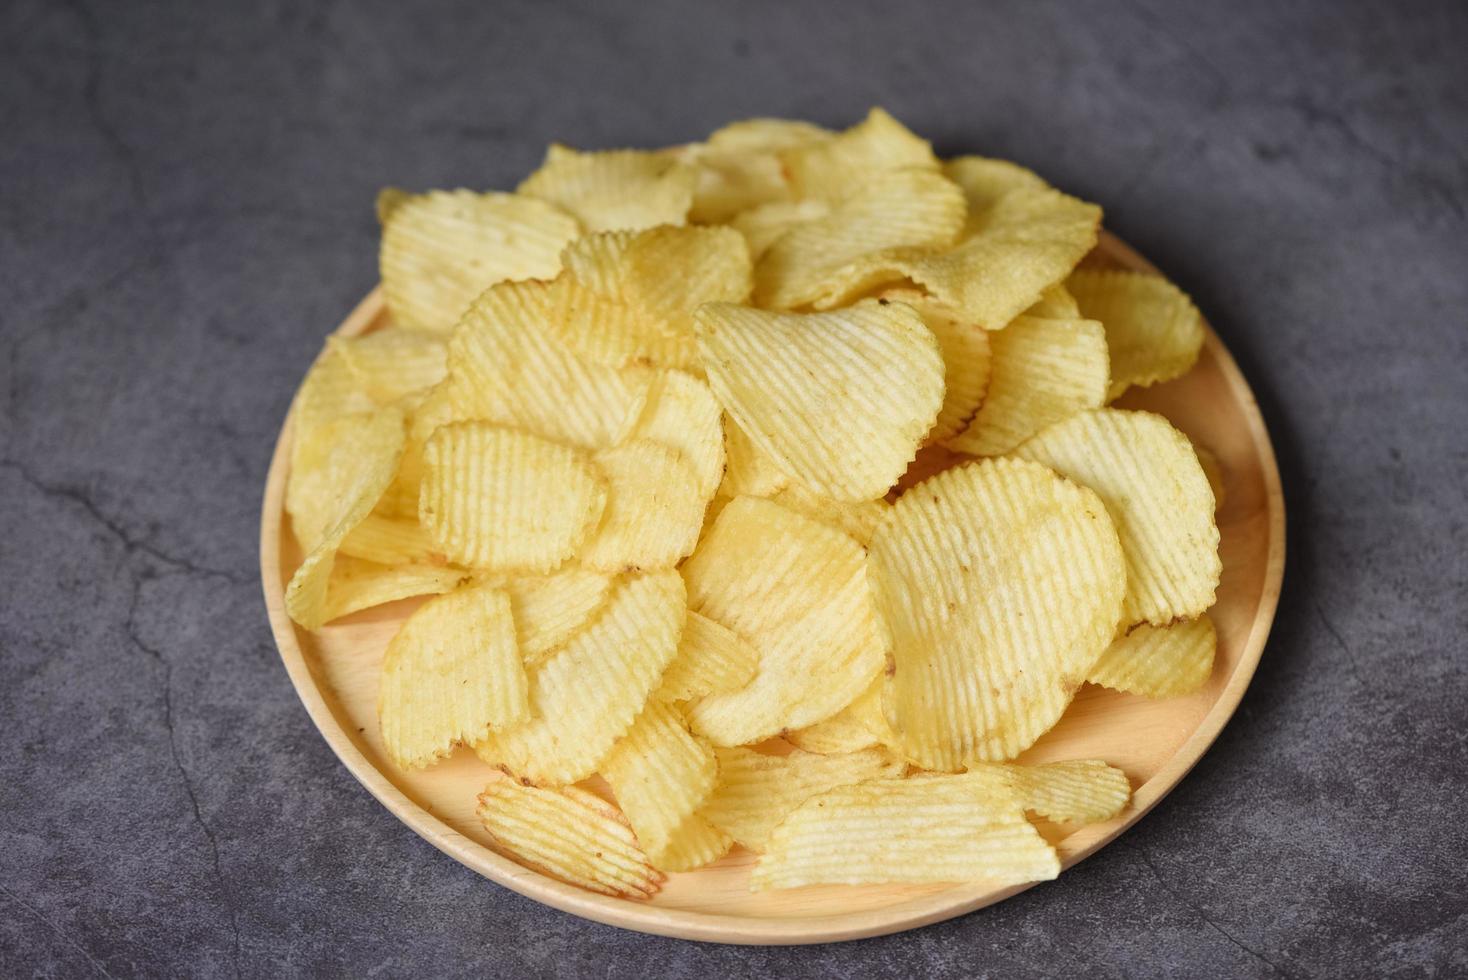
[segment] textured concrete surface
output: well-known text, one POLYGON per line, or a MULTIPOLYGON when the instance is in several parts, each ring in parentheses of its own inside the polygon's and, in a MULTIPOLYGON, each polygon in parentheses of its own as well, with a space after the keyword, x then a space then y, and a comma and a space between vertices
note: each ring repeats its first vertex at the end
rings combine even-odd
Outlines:
POLYGON ((1468 221, 1468 9, 1461 4, 886 4, 100 3, 9 0, 0 18, 0 975, 879 976, 1410 976, 1468 974, 1465 801, 1468 791, 1468 538, 1468 221), (553 137, 590 147, 690 140, 725 120, 763 112, 843 124, 881 102, 943 148, 1011 156, 1106 206, 1109 223, 1192 291, 1238 356, 1265 406, 1286 474, 1293 551, 1275 636, 1238 715, 1191 777, 1140 826, 1063 878, 989 910, 907 935, 815 949, 739 949, 649 938, 579 921, 501 890, 435 852, 373 802, 321 743, 281 669, 265 621, 256 572, 257 506, 270 447, 294 386, 320 341, 375 279, 373 194, 381 184, 511 186, 553 137))

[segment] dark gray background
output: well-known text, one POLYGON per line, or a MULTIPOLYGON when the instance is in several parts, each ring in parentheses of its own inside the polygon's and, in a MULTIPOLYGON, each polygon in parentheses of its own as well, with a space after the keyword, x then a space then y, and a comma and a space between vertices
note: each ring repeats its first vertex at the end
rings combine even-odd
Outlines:
POLYGON ((1129 3, 880 4, 100 3, 0 3, 0 875, 0 975, 53 975, 954 976, 1441 975, 1467 973, 1468 680, 1465 676, 1468 368, 1468 6, 1460 4, 1129 3), (979 914, 904 935, 815 949, 740 949, 645 937, 580 921, 506 892, 440 855, 379 807, 336 762, 299 705, 273 648, 257 583, 257 509, 269 452, 294 387, 323 336, 375 281, 374 193, 381 185, 511 187, 554 137, 587 147, 688 141, 731 118, 773 113, 844 125, 880 102, 945 150, 1010 156, 1107 208, 1107 222, 1191 291, 1237 355, 1264 405, 1285 470, 1293 549, 1275 635, 1238 714, 1193 775, 1133 831, 1062 878, 979 914))

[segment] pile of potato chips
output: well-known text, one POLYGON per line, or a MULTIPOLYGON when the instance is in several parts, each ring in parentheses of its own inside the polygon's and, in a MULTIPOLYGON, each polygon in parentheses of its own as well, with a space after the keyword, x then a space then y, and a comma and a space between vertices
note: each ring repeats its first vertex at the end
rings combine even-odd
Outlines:
POLYGON ((647 898, 669 873, 699 868, 739 846, 758 852, 751 886, 980 880, 1000 885, 1055 877, 1060 861, 1030 819, 1093 823, 1117 817, 1131 797, 1126 775, 1096 759, 1028 766, 1012 761, 1055 724, 1085 681, 1154 698, 1189 694, 1208 680, 1216 639, 1208 616, 1220 575, 1214 489, 1190 441, 1161 416, 1106 407, 1127 388, 1173 379, 1193 366, 1204 334, 1190 300, 1161 277, 1089 267, 1102 213, 1014 164, 974 156, 945 161, 888 114, 878 110, 844 133, 771 118, 732 123, 696 146, 583 153, 556 145, 516 192, 383 192, 381 269, 391 327, 329 341, 297 395, 286 506, 305 556, 286 590, 289 614, 308 630, 377 604, 425 596, 386 649, 379 700, 383 742, 398 767, 427 767, 466 745, 488 764, 478 812, 498 848, 529 866, 600 893, 647 898))

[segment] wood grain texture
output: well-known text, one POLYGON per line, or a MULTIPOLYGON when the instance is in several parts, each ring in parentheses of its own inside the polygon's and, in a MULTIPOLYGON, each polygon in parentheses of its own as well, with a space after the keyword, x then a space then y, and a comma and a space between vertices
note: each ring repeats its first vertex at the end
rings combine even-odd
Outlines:
MULTIPOLYGON (((992 904, 1031 886, 992 888, 979 883, 921 886, 829 886, 760 893, 748 892, 747 875, 754 856, 740 849, 705 870, 671 876, 662 891, 647 903, 598 896, 531 871, 494 852, 473 814, 474 802, 488 769, 466 749, 426 772, 401 773, 385 758, 376 721, 377 678, 385 646, 416 599, 358 613, 313 634, 297 628, 283 611, 283 587, 302 557, 282 513, 291 434, 289 418, 280 435, 265 488, 261 524, 261 576, 271 624, 286 669, 314 723, 350 772, 388 809, 437 848, 492 880, 530 898, 586 918, 644 932, 715 942, 769 944, 830 942, 885 934, 940 921, 992 904)), ((1118 406, 1156 410, 1217 456, 1223 469, 1225 494, 1219 520, 1223 574, 1213 615, 1220 639, 1213 675, 1200 692, 1157 702, 1086 685, 1058 724, 1021 757, 1022 762, 1098 756, 1127 771, 1136 792, 1128 809, 1113 821, 1081 827, 1041 824, 1067 869, 1115 838, 1149 811, 1196 763, 1228 721, 1249 683, 1266 643, 1279 596, 1285 556, 1284 505, 1273 449, 1251 390, 1222 342, 1209 327, 1200 362, 1185 378, 1123 395, 1118 406)), ((343 335, 363 334, 388 322, 379 290, 373 291, 338 328, 343 335)), ((1148 261, 1105 232, 1092 263, 1155 271, 1148 261)))

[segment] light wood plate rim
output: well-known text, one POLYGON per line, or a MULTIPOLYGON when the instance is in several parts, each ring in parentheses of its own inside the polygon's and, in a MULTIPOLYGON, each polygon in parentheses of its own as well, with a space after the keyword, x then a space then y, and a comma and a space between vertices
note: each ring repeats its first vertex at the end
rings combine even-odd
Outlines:
MULTIPOLYGON (((725 915, 656 906, 594 894, 529 870, 454 830, 402 792, 363 752, 334 712, 308 666, 297 632, 285 611, 280 558, 284 493, 288 464, 291 426, 289 416, 283 425, 272 458, 262 501, 260 555, 263 592, 272 630, 286 670, 311 719, 348 771, 387 809, 437 849, 493 881, 531 899, 590 920, 647 933, 703 941, 743 944, 799 944, 842 941, 888 934, 952 918, 1002 900, 1033 886, 1028 884, 998 889, 983 884, 961 885, 892 906, 833 915, 781 918, 725 915)), ((1132 807, 1114 821, 1084 827, 1057 843, 1064 869, 1075 865, 1134 825, 1186 775, 1217 737, 1242 699, 1265 647, 1279 599, 1285 559, 1285 511, 1280 477, 1273 447, 1253 393, 1230 353, 1211 327, 1206 327, 1206 346, 1238 400, 1264 483, 1268 541, 1261 592, 1240 660, 1209 712, 1162 768, 1135 791, 1132 807)), ((365 331, 383 311, 381 287, 369 293, 336 331, 347 337, 365 331)), ((1123 242, 1103 230, 1099 251, 1122 266, 1155 272, 1157 268, 1123 242)))

